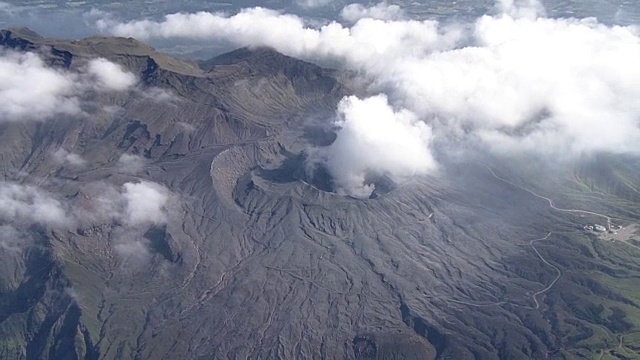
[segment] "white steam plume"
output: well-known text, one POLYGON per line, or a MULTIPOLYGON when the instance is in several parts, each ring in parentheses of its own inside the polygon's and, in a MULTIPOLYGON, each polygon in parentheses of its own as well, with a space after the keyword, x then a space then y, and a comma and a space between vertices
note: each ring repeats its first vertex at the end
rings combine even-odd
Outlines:
POLYGON ((374 189, 374 184, 367 184, 367 178, 386 175, 397 181, 402 181, 409 177, 419 174, 423 174, 435 168, 435 162, 431 155, 428 145, 432 136, 431 128, 423 122, 417 120, 416 115, 407 110, 396 111, 388 104, 386 96, 378 95, 363 100, 353 96, 343 99, 338 106, 339 120, 335 123, 339 128, 339 136, 331 146, 321 149, 319 155, 334 178, 334 182, 338 192, 358 197, 368 197, 374 189))

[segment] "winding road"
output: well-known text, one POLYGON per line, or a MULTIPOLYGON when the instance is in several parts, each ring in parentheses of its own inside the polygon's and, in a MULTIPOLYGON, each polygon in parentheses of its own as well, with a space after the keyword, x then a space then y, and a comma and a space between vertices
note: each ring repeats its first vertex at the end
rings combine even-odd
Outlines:
POLYGON ((544 200, 548 202, 549 206, 556 211, 573 213, 593 215, 603 218, 607 220, 607 229, 611 228, 611 217, 606 215, 595 212, 588 211, 576 209, 565 209, 556 207, 553 200, 547 197, 540 195, 533 191, 516 184, 496 174, 487 164, 484 165, 495 178, 503 182, 515 187, 532 195, 536 197, 544 200))
POLYGON ((542 294, 548 291, 555 285, 562 275, 562 273, 560 269, 546 260, 535 247, 534 244, 535 242, 547 240, 554 232, 549 232, 545 237, 538 239, 531 240, 528 245, 533 249, 540 259, 543 262, 547 265, 552 268, 557 272, 557 276, 555 278, 548 286, 532 295, 532 298, 535 303, 535 310, 539 309, 540 305, 537 299, 537 296, 542 294))
MULTIPOLYGON (((547 240, 556 232, 550 231, 544 237, 531 240, 525 244, 532 248, 541 261, 556 272, 556 277, 544 288, 530 296, 536 306, 526 306, 506 301, 480 304, 451 299, 441 299, 449 302, 475 307, 500 306, 508 304, 536 310, 540 309, 540 304, 536 297, 547 292, 553 288, 562 275, 562 271, 556 266, 547 261, 538 250, 535 246, 535 243, 547 240)), ((535 197, 546 201, 550 207, 554 210, 562 212, 582 214, 593 215, 607 220, 607 228, 611 228, 611 217, 607 215, 595 212, 577 209, 566 209, 557 207, 552 199, 541 195, 535 192, 498 175, 492 168, 485 164, 483 164, 491 174, 495 178, 507 184, 530 194, 535 197)), ((624 242, 626 244, 640 250, 640 247, 624 242)))

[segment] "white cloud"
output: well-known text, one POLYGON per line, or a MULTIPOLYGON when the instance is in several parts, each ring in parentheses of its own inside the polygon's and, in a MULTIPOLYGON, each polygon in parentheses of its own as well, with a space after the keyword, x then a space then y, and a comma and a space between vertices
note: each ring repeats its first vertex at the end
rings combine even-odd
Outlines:
POLYGON ((173 104, 180 101, 180 98, 170 91, 170 90, 157 87, 149 87, 142 90, 140 94, 147 99, 154 101, 158 103, 166 103, 173 104))
POLYGON ((609 28, 589 20, 517 19, 507 16, 494 17, 484 16, 475 24, 473 40, 476 45, 454 50, 431 53, 422 57, 406 57, 392 63, 387 71, 374 74, 379 87, 391 89, 393 96, 424 119, 434 122, 434 130, 439 133, 459 132, 464 129, 496 150, 541 152, 557 154, 574 154, 593 151, 640 152, 640 131, 638 124, 640 105, 636 100, 640 94, 640 69, 631 65, 640 59, 640 39, 633 29, 617 27, 609 28))
POLYGON ((157 183, 148 181, 128 182, 117 188, 110 184, 98 182, 84 185, 80 191, 80 195, 74 205, 74 216, 83 224, 94 224, 115 222, 129 227, 134 227, 165 223, 170 215, 169 208, 171 199, 175 196, 167 188, 157 183))
POLYGON ((132 226, 147 224, 160 224, 166 222, 167 216, 167 208, 169 197, 169 191, 164 187, 156 183, 143 181, 138 183, 124 183, 122 195, 126 202, 126 223, 132 226))
POLYGON ((114 249, 118 255, 126 261, 141 264, 149 260, 151 254, 149 250, 149 241, 143 238, 144 231, 151 225, 165 224, 170 214, 169 208, 172 195, 167 188, 157 183, 146 181, 130 182, 123 184, 119 191, 121 196, 116 205, 124 207, 118 214, 118 221, 125 225, 116 237, 114 249))
POLYGON ((498 10, 501 14, 505 14, 515 18, 525 18, 534 19, 545 15, 545 10, 543 4, 538 0, 497 0, 497 6, 498 10))
POLYGON ((139 240, 128 240, 122 243, 113 246, 116 253, 122 257, 133 260, 139 262, 147 260, 150 255, 147 245, 143 241, 139 240))
POLYGON ((221 13, 200 12, 191 14, 179 13, 168 15, 160 22, 145 20, 118 23, 108 18, 97 21, 97 27, 101 30, 120 36, 132 36, 143 39, 158 38, 190 38, 228 41, 239 45, 250 46, 270 46, 288 55, 309 58, 324 58, 344 60, 356 64, 393 53, 401 54, 416 51, 422 53, 427 49, 434 49, 449 46, 451 42, 457 40, 449 35, 439 35, 436 21, 392 21, 388 22, 372 19, 362 19, 349 28, 335 22, 323 26, 318 29, 307 27, 303 19, 294 15, 280 13, 274 10, 257 7, 243 10, 231 17, 221 13))
POLYGON ((176 124, 184 131, 188 133, 194 132, 196 129, 194 126, 189 124, 185 122, 177 122, 176 124))
POLYGON ((78 100, 74 95, 76 88, 74 77, 57 70, 47 67, 37 55, 32 53, 20 53, 0 51, 0 96, 3 100, 3 105, 0 109, 0 121, 12 121, 24 119, 38 119, 59 114, 77 114, 81 112, 78 100))
POLYGON ((50 67, 36 54, 30 52, 22 53, 0 50, 0 96, 3 100, 3 105, 0 109, 0 122, 28 120, 43 120, 58 115, 78 115, 82 113, 82 95, 89 90, 98 91, 123 91, 135 85, 136 79, 134 75, 123 70, 119 66, 101 58, 90 60, 86 67, 77 72, 73 72, 50 67))
POLYGON ((144 181, 124 183, 120 188, 106 183, 91 183, 83 185, 75 198, 64 202, 57 199, 54 195, 35 186, 0 181, 0 250, 12 253, 19 252, 32 240, 26 229, 34 223, 50 227, 71 229, 77 227, 87 229, 104 224, 111 225, 115 251, 127 261, 132 260, 139 262, 149 259, 148 241, 144 239, 143 235, 149 226, 163 224, 170 218, 170 200, 175 197, 167 188, 157 183, 144 181))
POLYGON ((118 165, 121 171, 127 173, 131 174, 135 174, 140 172, 144 169, 145 162, 144 158, 136 155, 128 154, 122 154, 118 161, 118 165))
POLYGON ((111 62, 103 58, 91 59, 87 66, 87 74, 95 78, 97 87, 100 89, 108 91, 123 91, 128 89, 135 85, 138 79, 132 74, 123 70, 119 65, 111 62))
POLYGON ((71 219, 67 217, 65 208, 61 202, 46 192, 36 187, 28 185, 23 185, 7 182, 0 182, 0 219, 14 223, 36 223, 53 226, 61 226, 69 223, 71 219))
POLYGON ((13 253, 20 252, 24 245, 31 241, 30 240, 27 235, 23 234, 14 227, 10 225, 0 225, 0 249, 13 253))
POLYGON ((125 214, 125 202, 120 192, 117 188, 110 184, 102 182, 95 182, 82 185, 79 194, 72 206, 73 215, 78 221, 83 226, 115 222, 124 223, 122 218, 125 214))
POLYGON ((69 165, 75 167, 82 167, 87 163, 80 155, 73 153, 67 151, 61 148, 53 152, 53 157, 55 161, 63 165, 69 165))
POLYGON ((64 293, 71 298, 72 298, 75 303, 79 304, 81 299, 79 295, 73 287, 67 287, 64 289, 64 293))
POLYGON ((0 0, 0 12, 4 12, 10 14, 16 12, 17 8, 13 5, 6 2, 1 2, 0 0))
POLYGON ((13 224, 40 224, 55 227, 65 226, 73 224, 93 224, 108 223, 114 221, 132 228, 142 225, 162 224, 166 222, 169 216, 170 199, 174 196, 167 188, 154 182, 143 181, 125 183, 120 188, 104 183, 91 183, 83 186, 79 194, 73 202, 63 202, 50 193, 38 187, 30 185, 23 185, 11 182, 0 182, 0 221, 6 221, 13 224))
MULTIPOLYGON (((371 19, 377 8, 347 7, 343 13, 367 14, 348 27, 334 22, 318 27, 310 27, 299 17, 261 8, 245 9, 234 15, 207 13, 173 14, 158 22, 148 20, 117 23, 106 20, 98 23, 101 28, 114 34, 147 38, 189 38, 217 40, 248 46, 270 46, 285 54, 311 60, 336 62, 365 76, 371 83, 370 94, 385 93, 396 113, 414 113, 417 123, 424 122, 432 129, 434 141, 478 144, 498 153, 524 152, 569 157, 595 151, 640 154, 640 66, 640 30, 636 27, 606 26, 593 19, 553 19, 541 17, 544 10, 537 1, 503 1, 498 2, 501 14, 481 17, 473 22, 453 27, 432 21, 371 19)), ((358 139, 354 132, 361 131, 367 136, 367 126, 350 129, 343 128, 339 137, 358 139)), ((371 153, 381 153, 384 149, 370 149, 371 153)), ((328 164, 340 162, 336 159, 327 159, 328 164)), ((400 153, 396 161, 404 161, 400 153)), ((335 157, 350 155, 334 153, 335 157)))
POLYGON ((409 177, 427 172, 435 168, 435 162, 430 153, 429 146, 432 135, 430 127, 423 122, 418 121, 415 115, 407 110, 396 111, 388 104, 386 96, 380 95, 361 100, 352 96, 342 100, 338 107, 339 120, 335 123, 339 128, 335 142, 329 147, 321 149, 318 155, 323 158, 329 171, 333 176, 337 191, 358 197, 368 197, 374 189, 374 184, 367 184, 367 177, 387 175, 395 181, 402 181, 409 177))
POLYGON ((403 10, 400 6, 394 4, 390 4, 383 2, 376 5, 369 7, 356 3, 345 6, 340 13, 341 18, 346 21, 353 23, 365 18, 384 20, 397 20, 402 19, 406 16, 403 10))
POLYGON ((313 9, 326 6, 335 1, 333 0, 295 0, 296 5, 297 5, 303 8, 309 9, 313 9))

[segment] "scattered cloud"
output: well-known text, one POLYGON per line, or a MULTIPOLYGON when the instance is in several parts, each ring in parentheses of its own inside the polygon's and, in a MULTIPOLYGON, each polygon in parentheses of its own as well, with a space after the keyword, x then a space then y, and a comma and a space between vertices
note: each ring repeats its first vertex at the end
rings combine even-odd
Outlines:
POLYGON ((86 165, 86 161, 79 155, 74 153, 69 152, 61 148, 57 150, 52 154, 54 160, 58 163, 63 165, 67 165, 75 167, 82 167, 86 165))
POLYGON ((334 2, 336 0, 295 0, 296 5, 306 9, 313 9, 327 6, 334 2))
POLYGON ((151 87, 143 89, 139 93, 145 98, 154 101, 158 103, 165 103, 174 104, 180 101, 180 98, 175 94, 169 90, 157 87, 151 87))
POLYGON ((86 184, 81 189, 79 197, 73 207, 74 215, 82 224, 91 224, 115 222, 130 227, 146 226, 156 224, 164 224, 169 217, 169 207, 171 200, 174 196, 167 188, 154 182, 146 181, 128 182, 119 187, 100 182, 86 184))
POLYGON ((20 53, 5 51, 0 51, 0 96, 3 100, 3 105, 0 109, 0 121, 13 121, 25 119, 39 119, 60 114, 77 114, 81 112, 78 99, 74 95, 76 91, 75 78, 61 71, 50 68, 35 53, 20 53))
POLYGON ((88 91, 125 91, 134 85, 137 81, 134 75, 125 71, 118 65, 101 58, 90 60, 84 68, 76 72, 69 71, 48 66, 37 54, 29 52, 22 53, 12 51, 0 50, 0 96, 5 104, 0 108, 0 122, 31 120, 43 120, 58 115, 82 115, 82 95, 88 91))
POLYGON ((432 53, 419 57, 405 57, 391 64, 388 71, 375 74, 378 87, 388 89, 397 102, 417 113, 423 119, 432 123, 437 135, 466 135, 499 152, 521 151, 568 156, 595 151, 626 152, 640 152, 640 131, 638 124, 640 105, 635 99, 640 95, 640 71, 630 64, 640 59, 640 39, 634 29, 601 25, 592 20, 514 18, 505 15, 497 17, 484 16, 476 22, 472 39, 474 46, 432 53))
POLYGON ((131 154, 122 154, 118 161, 118 166, 121 171, 125 173, 132 174, 136 174, 140 172, 144 169, 145 161, 143 157, 131 154))
POLYGON ((64 294, 70 297, 76 304, 80 304, 80 300, 81 300, 79 295, 73 287, 66 287, 64 290, 64 294))
POLYGON ((52 226, 63 226, 69 224, 71 220, 67 215, 66 207, 57 199, 50 194, 34 186, 28 185, 24 185, 8 182, 0 182, 0 219, 15 224, 27 224, 34 223, 52 226))
POLYGON ((79 226, 87 227, 98 224, 102 224, 115 222, 120 224, 124 223, 122 217, 124 213, 125 203, 118 188, 110 184, 103 182, 91 182, 93 183, 83 184, 77 197, 72 205, 72 210, 74 218, 78 220, 79 226))
POLYGON ((132 240, 130 239, 114 246, 115 252, 126 260, 130 260, 136 262, 143 262, 149 258, 150 254, 148 247, 145 241, 141 240, 132 240))
POLYGON ((96 225, 115 222, 130 228, 165 223, 169 217, 169 209, 171 200, 174 196, 167 188, 157 183, 146 181, 124 183, 120 188, 109 184, 96 182, 84 185, 74 200, 62 201, 53 194, 33 185, 24 185, 11 182, 0 182, 0 221, 21 225, 39 224, 52 227, 81 226, 96 225))
POLYGON ((535 19, 545 15, 545 8, 539 0, 498 0, 496 6, 499 13, 508 15, 514 18, 524 18, 535 19))
POLYGON ((15 253, 20 252, 24 245, 30 241, 29 237, 19 231, 14 227, 10 225, 0 225, 0 249, 6 251, 10 253, 15 253))
POLYGON ((15 12, 17 10, 15 6, 9 3, 0 1, 0 12, 3 12, 11 14, 15 12))
POLYGON ((482 16, 472 23, 445 26, 435 21, 406 20, 393 17, 395 7, 385 4, 369 7, 350 5, 343 10, 343 16, 356 22, 347 27, 335 22, 318 27, 307 26, 302 18, 262 8, 245 9, 234 15, 215 13, 173 14, 158 22, 147 20, 118 23, 106 21, 97 23, 101 29, 115 34, 148 38, 192 38, 218 40, 248 46, 270 46, 286 54, 310 60, 337 62, 366 76, 371 82, 370 94, 387 93, 391 106, 401 112, 406 109, 431 127, 436 141, 450 139, 470 141, 498 152, 523 151, 568 156, 595 151, 640 153, 640 130, 637 125, 640 114, 640 68, 634 65, 640 60, 640 32, 637 27, 606 26, 593 19, 552 19, 543 17, 544 10, 537 0, 503 0, 498 2, 499 14, 482 16))
POLYGON ((107 19, 112 20, 112 15, 110 12, 99 9, 93 6, 90 10, 83 12, 82 17, 83 22, 88 26, 90 26, 94 23, 98 21, 107 19))
POLYGON ((382 2, 376 5, 368 7, 364 5, 356 3, 345 6, 340 13, 341 18, 346 21, 352 23, 356 23, 360 20, 365 18, 383 20, 399 20, 405 18, 405 14, 402 8, 398 5, 382 2))
POLYGON ((188 133, 194 132, 196 129, 194 126, 185 122, 177 122, 176 124, 184 131, 188 133))
POLYGON ((304 19, 295 15, 283 14, 274 10, 257 7, 242 10, 237 14, 230 16, 220 13, 199 12, 191 14, 185 13, 178 13, 165 16, 164 21, 141 20, 121 23, 109 18, 98 20, 95 25, 102 31, 121 36, 133 36, 141 39, 164 38, 184 38, 226 41, 241 46, 270 46, 288 55, 311 59, 343 60, 350 65, 358 65, 382 56, 388 56, 393 53, 403 54, 416 52, 421 54, 428 50, 451 47, 457 39, 452 32, 440 35, 437 22, 428 20, 387 21, 365 18, 350 27, 345 27, 338 23, 332 22, 319 28, 306 27, 304 19))
POLYGON ((124 91, 134 86, 137 82, 137 78, 133 74, 123 70, 121 66, 111 62, 103 58, 89 60, 87 67, 87 74, 94 78, 96 86, 101 90, 110 91, 124 91))
POLYGON ((126 217, 125 222, 132 226, 147 224, 161 224, 166 222, 167 218, 167 208, 169 197, 169 191, 164 187, 156 183, 144 181, 137 183, 124 183, 122 195, 126 203, 126 217))

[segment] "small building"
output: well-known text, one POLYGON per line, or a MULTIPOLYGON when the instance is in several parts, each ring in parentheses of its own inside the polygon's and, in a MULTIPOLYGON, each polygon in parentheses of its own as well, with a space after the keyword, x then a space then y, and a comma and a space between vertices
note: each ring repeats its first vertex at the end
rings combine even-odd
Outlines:
POLYGON ((594 226, 594 230, 598 232, 605 232, 608 230, 605 227, 601 225, 595 224, 594 226))

